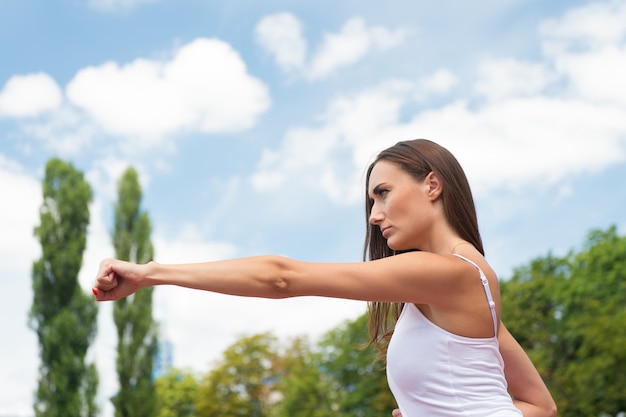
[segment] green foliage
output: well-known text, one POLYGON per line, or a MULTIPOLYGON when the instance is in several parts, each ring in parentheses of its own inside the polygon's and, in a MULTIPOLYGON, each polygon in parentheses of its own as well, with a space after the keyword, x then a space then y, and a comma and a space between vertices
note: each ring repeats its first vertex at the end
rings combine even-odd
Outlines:
POLYGON ((371 417, 380 416, 388 417, 395 406, 395 402, 388 388, 384 370, 380 364, 374 363, 376 353, 371 349, 362 347, 367 341, 367 315, 352 322, 347 322, 328 332, 318 345, 312 346, 306 338, 296 338, 285 349, 281 349, 275 337, 268 333, 243 337, 225 351, 224 356, 202 381, 199 391, 197 410, 197 417, 230 416, 281 417, 371 417))
POLYGON ((530 261, 530 265, 517 270, 511 280, 502 282, 503 320, 534 361, 554 396, 562 417, 594 416, 603 413, 614 415, 626 409, 626 331, 624 325, 626 321, 626 238, 617 236, 615 226, 605 231, 591 231, 582 251, 559 258, 550 255, 530 261))
POLYGON ((199 394, 196 411, 197 417, 264 417, 268 415, 268 408, 271 404, 273 388, 279 376, 274 366, 277 359, 277 339, 269 333, 265 333, 241 338, 224 352, 224 357, 208 375, 203 380, 199 389, 199 394))
POLYGON ((332 383, 330 376, 325 373, 321 362, 321 355, 313 351, 306 338, 296 338, 280 357, 278 369, 280 377, 275 387, 275 392, 280 393, 279 398, 272 409, 271 417, 326 417, 332 415, 336 396, 334 391, 330 390, 332 383))
POLYGON ((42 256, 32 266, 33 303, 30 312, 30 324, 37 334, 39 340, 41 360, 34 410, 36 416, 57 417, 89 417, 97 415, 95 396, 97 389, 98 377, 94 366, 85 364, 86 353, 95 336, 97 323, 97 306, 93 298, 84 293, 78 284, 78 275, 81 267, 89 219, 89 204, 92 198, 91 189, 80 172, 70 164, 58 159, 52 159, 47 162, 43 184, 43 203, 40 209, 40 225, 33 231, 41 244, 42 256))
POLYGON ((331 388, 332 395, 336 396, 335 415, 340 416, 367 417, 383 416, 388 417, 395 406, 395 401, 388 387, 384 368, 381 363, 375 361, 376 353, 373 348, 365 347, 368 341, 367 324, 368 316, 364 314, 354 321, 345 323, 328 332, 321 343, 323 362, 323 366, 333 382, 331 388))
POLYGON ((157 417, 195 417, 195 404, 198 398, 198 392, 199 384, 197 380, 191 373, 176 369, 172 369, 166 374, 155 380, 157 417))
MULTIPOLYGON (((157 349, 156 326, 152 316, 152 305, 153 287, 143 289, 131 296, 115 302, 113 314, 117 330, 118 342, 117 370, 119 383, 119 392, 112 398, 116 417, 151 417, 156 415, 155 396, 155 389, 152 376, 154 357, 157 349)), ((118 199, 115 210, 115 229, 113 235, 113 242, 118 259, 141 263, 145 263, 153 259, 153 246, 150 239, 151 227, 148 215, 140 210, 142 194, 136 170, 128 168, 118 182, 118 199)))

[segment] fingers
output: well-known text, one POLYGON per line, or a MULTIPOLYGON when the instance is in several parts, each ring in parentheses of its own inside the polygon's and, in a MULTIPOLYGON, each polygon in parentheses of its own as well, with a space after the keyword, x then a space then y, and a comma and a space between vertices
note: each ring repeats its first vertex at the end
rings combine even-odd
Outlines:
POLYGON ((111 259, 106 259, 101 262, 92 291, 97 301, 105 301, 114 299, 114 293, 119 284, 120 277, 115 270, 115 266, 118 261, 111 259))
POLYGON ((106 259, 101 262, 96 278, 96 287, 101 290, 108 291, 116 287, 118 283, 118 278, 117 274, 114 269, 115 260, 110 259, 106 259))
POLYGON ((113 301, 117 299, 115 295, 115 288, 111 291, 107 291, 101 290, 96 287, 92 287, 92 293, 93 293, 96 299, 96 301, 113 301))
POLYGON ((114 259, 106 259, 101 262, 92 291, 95 296, 97 301, 108 301, 117 300, 128 296, 134 293, 144 286, 143 279, 142 266, 136 264, 114 259))
POLYGON ((398 409, 394 409, 392 412, 392 417, 402 417, 401 411, 398 409))

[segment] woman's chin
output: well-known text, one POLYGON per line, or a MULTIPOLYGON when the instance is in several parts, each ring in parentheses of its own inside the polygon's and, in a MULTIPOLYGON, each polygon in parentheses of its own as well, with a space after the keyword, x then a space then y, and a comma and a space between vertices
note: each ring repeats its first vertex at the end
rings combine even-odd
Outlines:
POLYGON ((395 241, 392 239, 387 241, 387 246, 392 250, 396 252, 403 251, 407 250, 408 248, 404 245, 398 243, 400 242, 395 241))
POLYGON ((396 241, 392 240, 388 240, 387 242, 387 246, 392 250, 397 253, 410 252, 414 251, 418 251, 421 249, 416 248, 415 245, 405 244, 401 242, 396 241))

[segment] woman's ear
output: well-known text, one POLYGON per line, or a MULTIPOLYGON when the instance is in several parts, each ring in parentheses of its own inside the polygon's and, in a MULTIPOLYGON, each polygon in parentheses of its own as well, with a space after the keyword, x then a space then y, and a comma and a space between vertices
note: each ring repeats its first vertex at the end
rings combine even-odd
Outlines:
POLYGON ((437 200, 440 196, 442 192, 443 185, 441 181, 434 171, 431 171, 427 176, 424 183, 427 187, 427 191, 429 198, 433 201, 437 200))

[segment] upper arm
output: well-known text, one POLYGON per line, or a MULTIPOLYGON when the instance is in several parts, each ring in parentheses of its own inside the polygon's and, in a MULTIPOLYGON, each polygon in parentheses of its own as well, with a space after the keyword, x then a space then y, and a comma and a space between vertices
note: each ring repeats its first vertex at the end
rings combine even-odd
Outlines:
POLYGON ((462 294, 464 290, 464 280, 458 278, 466 274, 475 274, 475 269, 457 258, 425 252, 411 252, 367 262, 338 264, 299 263, 292 272, 292 276, 287 278, 287 287, 290 295, 314 295, 370 301, 434 304, 441 303, 444 297, 448 301, 455 298, 455 294, 462 294), (446 297, 440 296, 446 293, 446 297))
POLYGON ((556 407, 551 395, 535 367, 526 353, 502 323, 501 322, 498 338, 501 354, 505 363, 504 371, 508 386, 508 389, 516 404, 524 413, 524 417, 535 416, 551 416, 556 414, 556 407))

